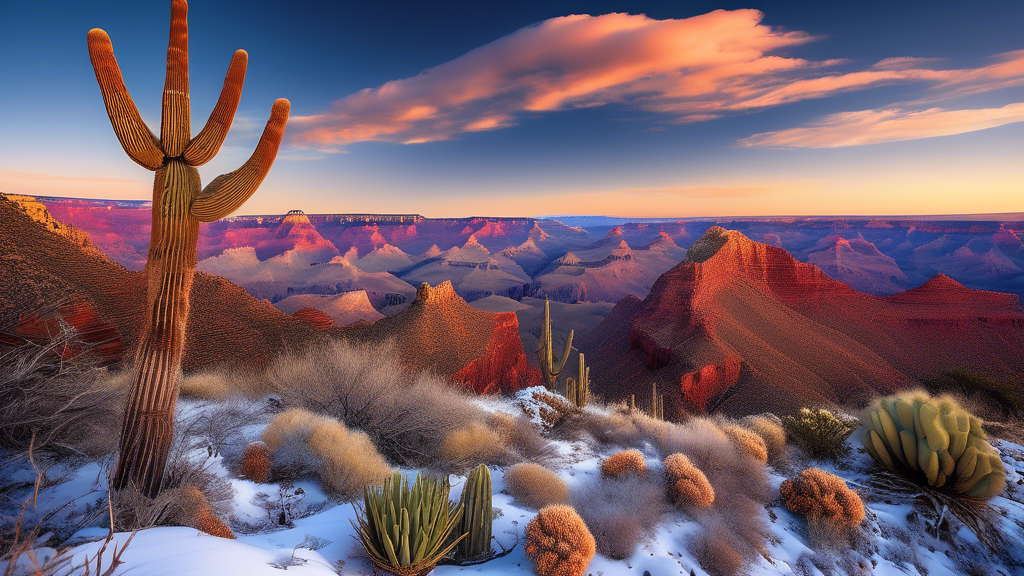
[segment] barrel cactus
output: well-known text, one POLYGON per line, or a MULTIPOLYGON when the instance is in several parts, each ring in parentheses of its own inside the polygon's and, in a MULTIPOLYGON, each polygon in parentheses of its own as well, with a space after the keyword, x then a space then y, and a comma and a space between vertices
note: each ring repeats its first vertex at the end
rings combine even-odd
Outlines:
POLYGON ((492 488, 491 475, 486 465, 480 464, 468 477, 461 499, 463 514, 456 532, 466 535, 461 541, 456 549, 456 556, 463 559, 468 559, 484 557, 490 554, 491 550, 492 522, 493 515, 492 506, 492 488))
POLYGON ((862 422, 867 429, 864 439, 866 450, 879 463, 892 471, 922 479, 930 486, 949 490, 971 498, 988 499, 1002 491, 1006 475, 999 453, 987 440, 981 420, 969 413, 948 397, 933 398, 922 392, 883 398, 861 417, 862 422))

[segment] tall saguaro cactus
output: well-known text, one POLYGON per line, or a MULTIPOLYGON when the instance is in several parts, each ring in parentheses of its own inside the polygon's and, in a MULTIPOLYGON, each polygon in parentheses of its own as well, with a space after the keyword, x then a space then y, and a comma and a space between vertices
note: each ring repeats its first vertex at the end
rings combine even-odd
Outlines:
POLYGON ((566 363, 572 348, 572 342, 575 331, 571 330, 566 339, 560 361, 556 361, 553 352, 553 338, 551 325, 549 300, 545 299, 543 326, 537 351, 545 387, 549 390, 554 391, 557 380, 566 363))
POLYGON ((234 53, 217 103, 204 129, 196 136, 191 138, 189 97, 187 1, 173 0, 159 140, 145 125, 123 81, 108 34, 100 29, 92 29, 87 35, 90 57, 114 131, 130 159, 156 173, 153 194, 151 239, 145 271, 147 282, 147 307, 133 371, 130 395, 123 421, 114 487, 120 489, 133 485, 149 496, 158 494, 172 437, 174 410, 178 392, 177 374, 180 368, 189 309, 189 295, 194 274, 199 223, 220 220, 241 206, 255 191, 268 172, 276 156, 290 112, 290 101, 281 98, 274 102, 270 118, 252 157, 239 170, 219 176, 203 189, 196 168, 216 156, 231 124, 241 96, 248 56, 243 49, 234 53))

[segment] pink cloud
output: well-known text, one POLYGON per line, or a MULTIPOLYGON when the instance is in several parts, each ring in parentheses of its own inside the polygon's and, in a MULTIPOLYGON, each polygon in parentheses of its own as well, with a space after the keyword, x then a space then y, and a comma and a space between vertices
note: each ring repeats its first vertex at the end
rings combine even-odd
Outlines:
POLYGON ((852 146, 909 140, 966 133, 1024 121, 1024 103, 1015 103, 998 108, 950 110, 935 108, 916 111, 897 109, 868 110, 833 114, 807 126, 757 134, 741 140, 739 145, 747 147, 798 148, 826 148, 852 146))
POLYGON ((417 143, 448 139, 462 133, 499 129, 514 125, 519 117, 531 114, 616 103, 670 116, 671 122, 702 122, 729 113, 738 113, 892 83, 926 82, 936 89, 952 93, 1024 83, 1024 51, 1006 54, 988 66, 965 70, 939 70, 934 59, 901 57, 886 59, 865 70, 829 74, 823 70, 848 62, 841 59, 813 61, 781 55, 779 51, 814 40, 810 34, 762 25, 763 14, 756 10, 717 11, 691 18, 658 20, 641 15, 614 13, 597 16, 574 15, 550 19, 522 29, 414 76, 360 91, 333 103, 324 114, 291 118, 292 141, 298 146, 329 151, 360 140, 417 143))

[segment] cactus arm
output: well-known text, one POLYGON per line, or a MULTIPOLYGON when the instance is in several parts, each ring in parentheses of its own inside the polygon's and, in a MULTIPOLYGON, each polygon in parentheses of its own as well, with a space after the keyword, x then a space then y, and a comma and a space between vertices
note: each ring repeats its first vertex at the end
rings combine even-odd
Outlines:
POLYGON ((565 344, 561 359, 560 359, 557 370, 552 371, 556 376, 560 374, 566 363, 572 349, 572 343, 574 335, 574 331, 570 330, 567 338, 565 344))
POLYGON ((234 53, 225 78, 221 94, 215 107, 202 131, 190 142, 184 152, 183 157, 186 162, 193 166, 199 166, 205 164, 217 154, 229 130, 239 103, 247 67, 247 53, 243 50, 239 50, 234 53))
POLYGON ((256 150, 248 161, 240 168, 230 173, 219 176, 203 189, 192 205, 191 214, 203 222, 212 222, 224 217, 235 211, 253 194, 269 171, 276 157, 279 146, 282 141, 290 110, 289 100, 281 98, 275 101, 271 114, 256 150))
POLYGON ((155 171, 163 165, 164 155, 155 136, 144 123, 123 81, 121 73, 113 52, 111 41, 106 32, 98 28, 90 31, 87 36, 88 47, 90 58, 114 132, 125 151, 131 159, 143 167, 155 171))
POLYGON ((189 92, 187 2, 183 0, 173 0, 171 4, 171 20, 167 56, 166 75, 162 101, 161 144, 166 155, 170 157, 181 157, 190 141, 190 115, 189 92))

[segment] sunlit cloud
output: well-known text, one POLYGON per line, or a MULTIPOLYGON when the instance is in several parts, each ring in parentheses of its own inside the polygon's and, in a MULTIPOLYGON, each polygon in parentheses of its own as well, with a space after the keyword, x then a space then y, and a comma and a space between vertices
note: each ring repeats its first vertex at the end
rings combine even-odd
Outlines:
POLYGON ((816 39, 806 32, 782 30, 762 24, 763 14, 756 10, 718 11, 690 18, 658 20, 641 15, 615 13, 597 16, 575 15, 550 19, 517 31, 412 77, 393 81, 341 98, 322 114, 292 117, 290 140, 297 146, 330 151, 357 141, 382 141, 412 144, 449 139, 458 134, 499 129, 515 125, 523 116, 560 110, 617 104, 666 115, 671 123, 692 123, 716 119, 726 114, 746 112, 895 83, 927 83, 927 98, 947 97, 1024 84, 1024 50, 1000 55, 982 67, 966 69, 941 69, 942 59, 892 56, 862 70, 835 72, 829 70, 850 62, 839 58, 815 61, 785 56, 781 51, 816 39))
POLYGON ((848 112, 829 115, 807 126, 757 134, 740 141, 740 145, 746 147, 795 148, 827 148, 884 143, 967 133, 1024 121, 1024 103, 1015 103, 998 108, 949 110, 939 108, 911 111, 900 109, 885 109, 848 112))
POLYGON ((612 192, 621 194, 654 197, 693 198, 744 198, 757 197, 776 193, 777 191, 770 188, 760 187, 732 186, 694 186, 680 185, 681 186, 645 187, 626 188, 612 192))

